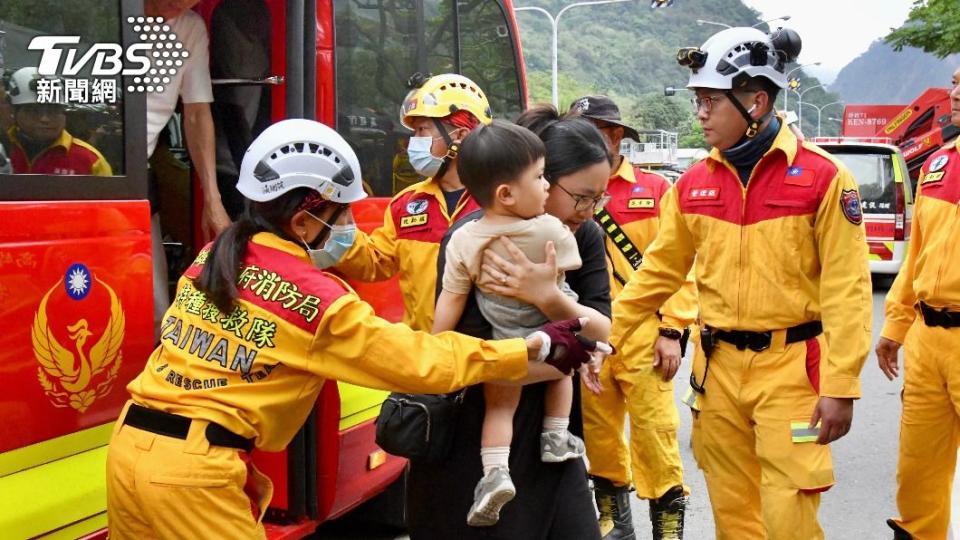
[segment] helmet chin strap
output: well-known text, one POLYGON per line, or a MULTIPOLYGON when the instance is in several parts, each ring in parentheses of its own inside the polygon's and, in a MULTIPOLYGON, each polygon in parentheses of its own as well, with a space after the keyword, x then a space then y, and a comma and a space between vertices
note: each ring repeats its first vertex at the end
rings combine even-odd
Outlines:
POLYGON ((762 118, 757 120, 754 120, 747 109, 743 105, 735 96, 732 90, 726 90, 724 93, 747 122, 748 126, 745 136, 750 139, 754 138, 759 132, 762 118))
POLYGON ((432 119, 435 125, 448 147, 447 154, 444 156, 443 163, 434 177, 438 179, 442 178, 446 172, 451 161, 457 157, 460 149, 460 145, 452 139, 440 120, 434 117, 432 119))

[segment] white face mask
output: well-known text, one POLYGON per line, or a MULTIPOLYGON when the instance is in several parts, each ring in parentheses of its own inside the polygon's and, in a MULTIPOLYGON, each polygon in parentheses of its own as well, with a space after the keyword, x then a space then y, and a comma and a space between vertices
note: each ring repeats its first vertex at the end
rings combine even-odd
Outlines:
POLYGON ((356 230, 356 225, 352 223, 340 225, 331 225, 308 212, 308 214, 327 226, 330 230, 329 235, 325 242, 323 247, 319 249, 312 249, 301 237, 301 239, 312 262, 317 269, 324 269, 329 268, 335 265, 342 259, 344 255, 352 246, 354 242, 356 230))
POLYGON ((427 177, 433 177, 439 170, 443 163, 443 159, 432 155, 431 150, 433 142, 433 137, 427 136, 423 137, 410 137, 407 150, 409 160, 414 169, 420 174, 427 177))

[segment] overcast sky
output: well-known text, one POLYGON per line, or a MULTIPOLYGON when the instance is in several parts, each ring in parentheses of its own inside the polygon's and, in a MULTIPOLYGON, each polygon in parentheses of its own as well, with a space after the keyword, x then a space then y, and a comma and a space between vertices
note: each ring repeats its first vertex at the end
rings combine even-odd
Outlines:
POLYGON ((845 65, 868 49, 872 42, 888 34, 891 28, 897 28, 906 20, 913 0, 741 0, 747 5, 762 13, 765 19, 791 14, 791 19, 785 23, 772 23, 795 29, 800 34, 803 44, 799 63, 821 62, 821 66, 805 68, 807 72, 817 76, 825 83, 831 82, 845 65))

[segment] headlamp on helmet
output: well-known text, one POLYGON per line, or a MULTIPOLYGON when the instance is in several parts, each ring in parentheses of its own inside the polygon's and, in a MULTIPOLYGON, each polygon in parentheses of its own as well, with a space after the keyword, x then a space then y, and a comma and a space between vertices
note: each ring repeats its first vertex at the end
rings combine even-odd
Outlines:
POLYGON ((800 50, 800 37, 791 29, 779 29, 771 35, 751 27, 734 27, 722 31, 712 36, 698 48, 689 47, 679 50, 677 59, 680 64, 692 68, 687 88, 708 88, 731 91, 743 79, 763 77, 783 89, 787 86, 785 71, 786 64, 796 58, 800 50))
POLYGON ((682 66, 688 67, 692 69, 697 69, 701 68, 706 64, 707 54, 697 47, 685 47, 679 49, 677 55, 677 62, 682 66))

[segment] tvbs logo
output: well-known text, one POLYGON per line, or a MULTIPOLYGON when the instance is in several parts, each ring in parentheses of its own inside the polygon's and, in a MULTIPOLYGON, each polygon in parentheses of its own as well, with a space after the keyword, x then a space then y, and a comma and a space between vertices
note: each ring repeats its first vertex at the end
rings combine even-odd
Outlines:
POLYGON ((88 47, 81 45, 81 36, 35 36, 28 45, 28 49, 42 52, 38 70, 42 76, 75 76, 83 73, 98 77, 135 76, 134 83, 143 83, 151 86, 128 86, 127 91, 162 90, 162 85, 170 82, 170 78, 182 67, 189 53, 161 17, 128 17, 127 21, 139 38, 139 42, 130 45, 125 49, 117 43, 94 43, 88 47))

